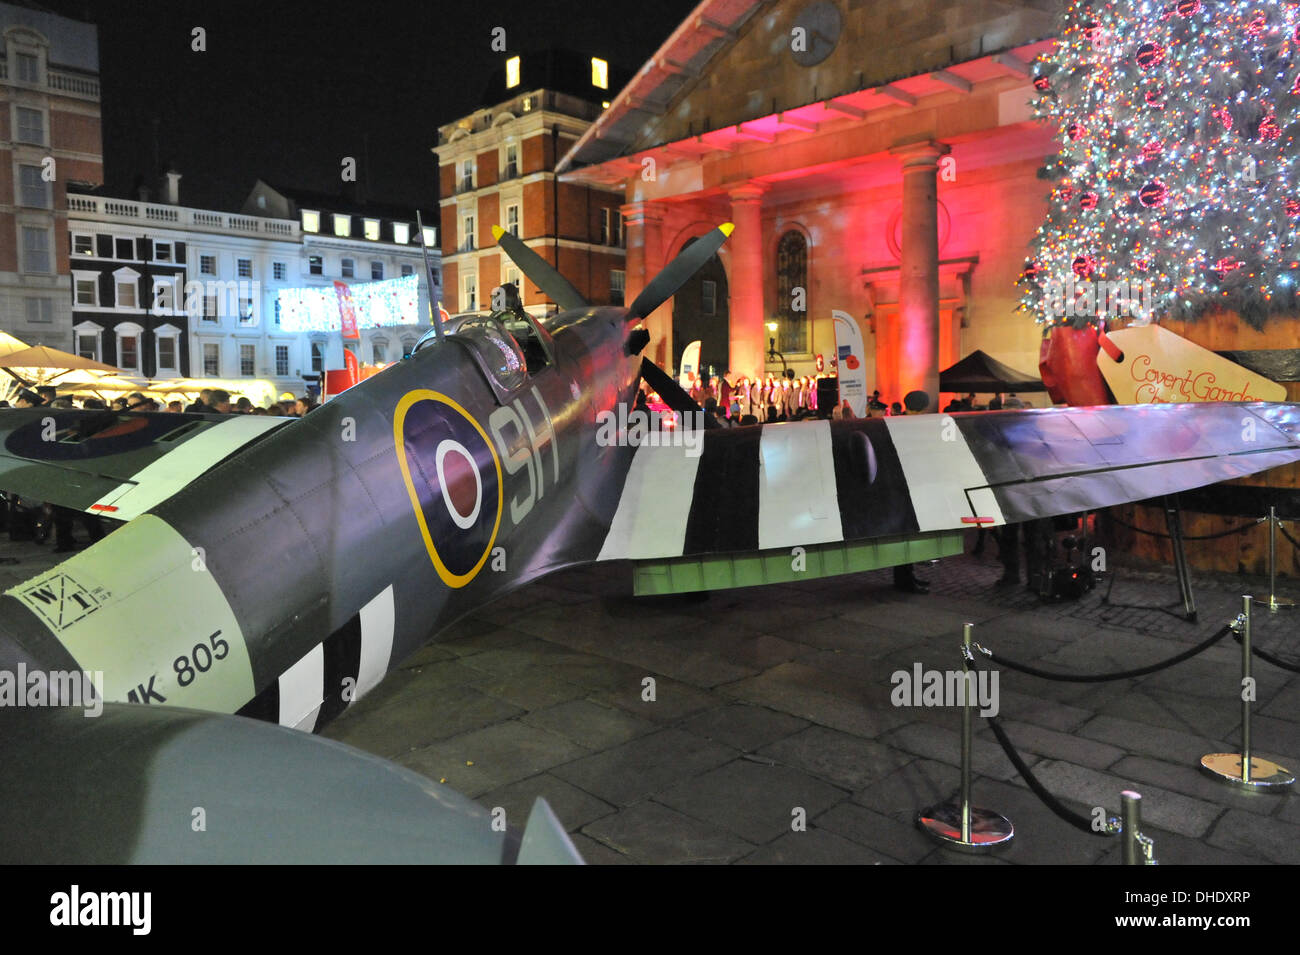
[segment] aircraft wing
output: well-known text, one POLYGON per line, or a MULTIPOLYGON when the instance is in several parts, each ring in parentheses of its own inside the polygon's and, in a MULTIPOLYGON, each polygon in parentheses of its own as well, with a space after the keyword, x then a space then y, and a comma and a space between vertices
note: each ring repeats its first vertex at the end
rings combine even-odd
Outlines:
POLYGON ((209 469, 247 445, 292 422, 287 418, 247 415, 201 415, 162 413, 135 413, 35 408, 0 411, 0 490, 120 520, 130 520, 168 498, 209 469))
POLYGON ((843 573, 959 553, 962 531, 973 526, 991 526, 1111 506, 1186 490, 1300 461, 1300 405, 1272 403, 1117 406, 923 415, 841 421, 809 421, 697 432, 694 450, 675 435, 669 442, 638 447, 599 558, 636 560, 638 592, 659 592, 763 583, 798 578, 799 570, 785 571, 796 548, 823 573, 843 573))

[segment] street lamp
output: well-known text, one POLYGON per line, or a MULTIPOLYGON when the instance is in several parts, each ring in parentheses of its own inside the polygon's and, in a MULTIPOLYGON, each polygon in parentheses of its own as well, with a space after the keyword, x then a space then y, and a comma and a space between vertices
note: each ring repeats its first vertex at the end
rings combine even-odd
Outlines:
POLYGON ((781 361, 783 368, 783 378, 788 370, 787 364, 782 353, 776 350, 776 334, 779 328, 777 321, 769 321, 766 326, 770 334, 769 341, 769 351, 767 357, 769 362, 776 359, 781 361))

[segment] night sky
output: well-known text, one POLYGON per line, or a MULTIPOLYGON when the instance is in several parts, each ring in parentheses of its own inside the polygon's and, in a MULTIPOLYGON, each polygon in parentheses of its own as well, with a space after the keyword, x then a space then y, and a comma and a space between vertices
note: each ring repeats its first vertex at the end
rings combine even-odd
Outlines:
POLYGON ((359 183, 369 199, 432 206, 436 200, 435 128, 475 110, 490 75, 506 55, 490 50, 492 27, 504 26, 512 53, 554 45, 589 51, 632 70, 639 68, 696 5, 696 0, 619 3, 570 0, 396 2, 392 0, 261 0, 42 0, 43 8, 97 24, 99 32, 105 183, 109 193, 130 196, 139 176, 155 179, 156 160, 181 172, 182 205, 236 210, 257 178, 289 186, 336 193, 343 156, 355 156, 359 183), (205 27, 207 52, 191 51, 191 29, 205 27))

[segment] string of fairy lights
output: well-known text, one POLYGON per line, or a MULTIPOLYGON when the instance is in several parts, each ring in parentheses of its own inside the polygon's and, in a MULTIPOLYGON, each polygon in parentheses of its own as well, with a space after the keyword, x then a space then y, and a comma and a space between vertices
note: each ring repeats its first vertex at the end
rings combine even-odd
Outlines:
MULTIPOLYGON (((422 323, 419 313, 419 278, 415 274, 391 279, 351 284, 349 288, 359 329, 402 325, 427 324, 427 317, 422 323)), ((280 328, 287 332, 340 332, 341 318, 338 297, 332 285, 328 287, 280 289, 277 296, 280 328)))
POLYGON ((1047 219, 1038 231, 1021 280, 1021 307, 1035 314, 1040 324, 1087 324, 1101 314, 1123 314, 1144 322, 1156 317, 1191 318, 1215 307, 1233 310, 1257 328, 1271 311, 1295 307, 1300 274, 1300 193, 1294 177, 1300 104, 1300 4, 1273 0, 1199 0, 1088 2, 1071 0, 1057 47, 1038 62, 1035 79, 1037 117, 1058 128, 1061 148, 1040 173, 1053 182, 1047 219), (1095 291, 1104 283, 1120 289, 1119 308, 1095 291), (1062 303, 1062 287, 1073 300, 1062 303))

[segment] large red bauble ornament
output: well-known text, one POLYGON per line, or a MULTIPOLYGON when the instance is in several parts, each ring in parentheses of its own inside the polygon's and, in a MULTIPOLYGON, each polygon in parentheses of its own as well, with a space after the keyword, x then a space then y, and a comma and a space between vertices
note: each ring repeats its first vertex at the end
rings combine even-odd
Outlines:
POLYGON ((1076 257, 1072 264, 1072 270, 1078 277, 1086 279, 1094 273, 1096 269, 1096 261, 1094 256, 1090 255, 1083 255, 1076 257))
POLYGON ((1139 46, 1136 55, 1136 61, 1141 68, 1148 69, 1159 65, 1164 61, 1165 49, 1160 43, 1148 42, 1139 46))
POLYGON ((1071 141, 1076 141, 1086 135, 1086 128, 1082 125, 1078 123, 1071 123, 1066 130, 1067 135, 1071 141))
POLYGON ((1084 192, 1080 197, 1080 205, 1082 209, 1091 211, 1097 207, 1099 199, 1098 194, 1094 192, 1084 192))
POLYGON ((1288 216, 1293 217, 1300 216, 1300 202, 1295 199, 1287 199, 1285 202, 1285 211, 1288 216))
POLYGON ((1261 140, 1273 140, 1278 138, 1280 134, 1280 129, 1275 119, 1271 116, 1266 116, 1261 120, 1257 129, 1257 137, 1261 140))
POLYGON ((1186 17, 1191 16, 1198 12, 1201 8, 1201 4, 1200 0, 1178 0, 1175 7, 1177 13, 1182 16, 1186 17))
POLYGON ((1266 16, 1262 11, 1258 11, 1244 27, 1244 31, 1248 36, 1257 37, 1262 34, 1266 24, 1266 16))
POLYGON ((1045 76, 1036 76, 1033 81, 1034 86, 1038 91, 1043 92, 1049 91, 1051 88, 1050 80, 1045 76))
POLYGON ((1073 187, 1066 186, 1061 189, 1060 194, 1060 199, 1066 204, 1072 200, 1075 191, 1073 187))
POLYGON ((1141 150, 1141 154, 1144 160, 1153 160, 1159 158, 1163 152, 1163 142, 1154 140, 1145 144, 1141 150))
POLYGON ((1082 27, 1082 34, 1090 43, 1096 44, 1101 35, 1101 28, 1099 22, 1095 21, 1089 21, 1082 27))
POLYGON ((1027 280, 1032 281, 1038 274, 1041 270, 1041 265, 1037 261, 1031 260, 1026 260, 1025 266, 1022 275, 1027 280))
POLYGON ((1167 186, 1156 179, 1143 185, 1138 194, 1139 201, 1144 207, 1151 208, 1161 206, 1167 199, 1167 186))

